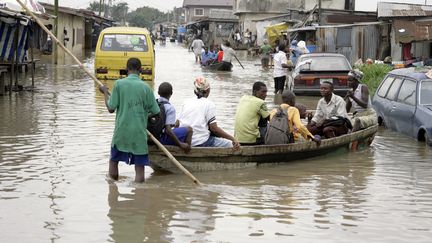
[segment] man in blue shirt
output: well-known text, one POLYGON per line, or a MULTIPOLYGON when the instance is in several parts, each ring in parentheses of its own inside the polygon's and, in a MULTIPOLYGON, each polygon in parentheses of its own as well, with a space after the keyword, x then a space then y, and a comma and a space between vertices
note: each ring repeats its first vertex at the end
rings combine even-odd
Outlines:
POLYGON ((169 100, 173 93, 173 89, 171 84, 167 82, 160 83, 158 90, 159 97, 157 102, 163 103, 165 112, 165 124, 163 132, 161 138, 159 139, 162 144, 167 145, 176 145, 178 146, 187 153, 191 150, 191 144, 192 136, 193 132, 191 127, 175 127, 176 121, 176 111, 173 105, 169 104, 169 100))
POLYGON ((215 53, 210 52, 208 48, 209 47, 204 47, 204 51, 205 50, 201 55, 201 65, 205 66, 209 65, 213 62, 214 54, 215 53))

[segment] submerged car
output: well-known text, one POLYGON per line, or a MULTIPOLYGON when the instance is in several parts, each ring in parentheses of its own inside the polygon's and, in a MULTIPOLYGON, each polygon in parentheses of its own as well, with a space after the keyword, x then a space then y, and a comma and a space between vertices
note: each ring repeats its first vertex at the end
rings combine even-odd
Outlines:
POLYGON ((428 145, 432 145, 432 75, 426 75, 428 71, 432 74, 432 70, 426 69, 403 68, 405 69, 397 69, 390 72, 385 76, 373 97, 372 102, 372 106, 377 112, 379 124, 384 126, 392 130, 406 134, 420 141, 425 141, 428 145))
POLYGON ((348 60, 342 54, 330 53, 311 53, 309 54, 304 54, 299 57, 292 75, 294 82, 294 92, 297 94, 311 94, 320 95, 320 84, 324 82, 331 82, 334 86, 334 92, 344 96, 349 89, 347 81, 348 79, 348 73, 352 68, 348 60))

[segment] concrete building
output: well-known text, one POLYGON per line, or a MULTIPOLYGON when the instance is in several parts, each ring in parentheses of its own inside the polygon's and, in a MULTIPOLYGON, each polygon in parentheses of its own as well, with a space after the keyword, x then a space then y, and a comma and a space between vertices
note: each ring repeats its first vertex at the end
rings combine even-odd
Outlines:
POLYGON ((204 18, 209 18, 211 10, 215 9, 228 10, 233 10, 233 0, 184 0, 183 3, 185 22, 186 24, 197 21, 204 18))
MULTIPOLYGON (((86 20, 85 15, 77 10, 72 8, 59 6, 58 11, 57 20, 58 18, 58 34, 57 38, 64 44, 66 48, 77 54, 81 54, 85 46, 85 32, 86 20)), ((45 8, 47 13, 51 15, 56 15, 54 11, 54 5, 45 3, 41 3, 45 8)), ((54 19, 49 19, 44 22, 45 25, 49 25, 54 26, 54 19)))
MULTIPOLYGON (((189 44, 191 42, 193 37, 199 35, 203 38, 202 39, 207 46, 220 45, 225 40, 232 41, 231 37, 232 37, 233 30, 238 29, 238 18, 234 15, 232 11, 228 10, 212 9, 207 17, 192 23, 191 23, 185 27, 189 30, 188 40, 189 44)), ((235 48, 240 48, 237 46, 232 46, 235 48)))
MULTIPOLYGON (((95 47, 99 33, 105 28, 113 25, 113 20, 102 17, 97 15, 91 11, 83 9, 76 9, 67 7, 59 6, 58 11, 58 34, 57 38, 73 53, 78 56, 83 55, 85 49, 91 49, 95 47)), ((54 18, 55 16, 54 5, 46 3, 40 3, 45 9, 47 13, 54 17, 43 20, 44 24, 53 29, 51 30, 54 34, 54 18)), ((49 54, 44 50, 48 38, 46 33, 40 28, 34 30, 39 42, 34 45, 47 54, 49 54)), ((63 51, 59 50, 58 56, 60 61, 68 55, 63 51)))

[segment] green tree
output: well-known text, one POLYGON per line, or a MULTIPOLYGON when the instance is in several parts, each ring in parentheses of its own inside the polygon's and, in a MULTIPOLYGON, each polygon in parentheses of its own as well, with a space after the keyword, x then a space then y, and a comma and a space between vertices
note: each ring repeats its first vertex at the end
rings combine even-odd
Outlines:
POLYGON ((149 28, 147 29, 152 29, 153 25, 153 23, 162 22, 166 20, 167 18, 167 14, 162 12, 157 9, 149 7, 140 7, 142 8, 137 8, 136 10, 129 13, 127 17, 127 20, 131 26, 142 27, 149 28))
POLYGON ((121 22, 124 24, 125 24, 127 14, 129 7, 128 9, 128 4, 124 2, 121 2, 112 6, 110 12, 112 17, 114 21, 121 22))
MULTIPOLYGON (((125 2, 120 2, 116 4, 111 5, 109 10, 110 16, 114 21, 125 23, 128 10, 129 10, 128 4, 125 2)), ((107 2, 106 0, 104 1, 96 0, 94 1, 89 3, 89 5, 86 9, 97 12, 99 11, 99 7, 101 2, 103 4, 107 2)), ((102 11, 104 11, 104 9, 102 6, 102 11)))
POLYGON ((89 3, 89 7, 88 5, 87 9, 93 11, 97 11, 95 12, 99 11, 100 2, 95 0, 95 1, 89 3))

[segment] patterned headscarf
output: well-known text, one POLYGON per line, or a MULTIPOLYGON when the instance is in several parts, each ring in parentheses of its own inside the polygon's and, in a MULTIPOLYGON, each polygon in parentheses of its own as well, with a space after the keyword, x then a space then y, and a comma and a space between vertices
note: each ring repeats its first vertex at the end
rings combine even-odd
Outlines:
POLYGON ((353 77, 355 79, 359 82, 361 81, 364 75, 363 72, 359 71, 361 70, 356 69, 355 70, 351 70, 348 74, 349 77, 353 77))
POLYGON ((194 83, 195 91, 198 92, 202 92, 208 90, 210 87, 210 83, 203 77, 199 77, 195 79, 194 83))

